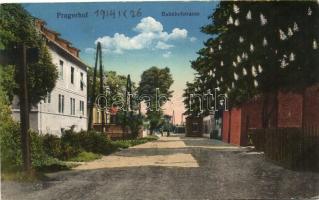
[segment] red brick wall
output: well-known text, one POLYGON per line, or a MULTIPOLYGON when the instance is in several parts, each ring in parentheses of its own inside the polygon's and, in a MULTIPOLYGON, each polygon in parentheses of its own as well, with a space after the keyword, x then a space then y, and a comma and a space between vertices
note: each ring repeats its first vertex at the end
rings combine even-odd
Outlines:
POLYGON ((247 128, 245 127, 252 128, 262 128, 262 98, 255 98, 242 106, 243 110, 243 120, 245 120, 244 127, 242 128, 247 128), (247 123, 249 124, 246 124, 247 123))
POLYGON ((230 111, 224 111, 223 114, 223 119, 222 134, 222 141, 228 143, 228 142, 229 137, 228 139, 229 134, 228 136, 229 130, 229 115, 230 111))
POLYGON ((231 122, 230 126, 231 132, 230 143, 233 144, 237 145, 241 145, 241 128, 242 124, 241 119, 242 119, 241 112, 241 108, 233 108, 231 111, 231 122))
MULTIPOLYGON (((317 85, 307 89, 303 98, 303 94, 293 93, 287 93, 279 92, 277 97, 278 103, 277 110, 278 108, 278 116, 276 111, 273 112, 270 118, 268 126, 273 127, 277 124, 278 127, 301 127, 304 120, 305 125, 315 126, 319 127, 319 85, 317 85)), ((223 141, 228 143, 228 133, 230 128, 230 143, 237 145, 247 145, 248 142, 247 129, 262 128, 262 120, 263 98, 256 98, 237 108, 233 108, 230 112, 225 110, 223 117, 223 141), (229 116, 231 120, 229 125, 229 116)), ((268 113, 274 107, 275 99, 274 96, 269 98, 268 105, 266 109, 268 113)))
POLYGON ((315 126, 319 127, 319 85, 314 85, 316 86, 311 87, 306 90, 304 102, 304 122, 305 126, 315 126))
POLYGON ((303 98, 301 94, 295 93, 285 93, 279 92, 278 97, 278 119, 277 123, 278 127, 301 127, 302 125, 302 112, 303 98))

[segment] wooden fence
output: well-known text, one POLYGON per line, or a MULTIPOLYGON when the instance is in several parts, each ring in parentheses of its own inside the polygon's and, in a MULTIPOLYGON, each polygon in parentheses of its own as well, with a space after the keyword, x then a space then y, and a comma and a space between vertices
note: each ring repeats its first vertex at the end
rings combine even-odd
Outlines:
POLYGON ((267 159, 269 159, 285 167, 292 169, 298 169, 319 171, 319 128, 311 127, 307 127, 303 128, 284 128, 262 129, 250 129, 248 134, 251 141, 257 151, 263 151, 267 159))

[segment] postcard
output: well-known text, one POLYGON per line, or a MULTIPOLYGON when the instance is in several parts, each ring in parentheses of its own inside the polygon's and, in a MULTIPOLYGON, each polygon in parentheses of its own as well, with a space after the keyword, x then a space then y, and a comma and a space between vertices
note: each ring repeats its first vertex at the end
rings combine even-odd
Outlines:
POLYGON ((110 1, 106 2, 37 2, 1 3, 0 8, 0 95, 1 199, 49 199, 182 199, 319 199, 319 3, 315 1, 110 1))

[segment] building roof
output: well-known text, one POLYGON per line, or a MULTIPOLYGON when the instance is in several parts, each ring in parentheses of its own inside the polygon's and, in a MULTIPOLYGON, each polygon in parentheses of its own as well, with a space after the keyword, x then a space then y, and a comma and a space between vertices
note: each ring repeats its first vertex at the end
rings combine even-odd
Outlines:
POLYGON ((62 54, 65 57, 69 59, 76 64, 77 64, 86 71, 87 71, 87 69, 88 65, 83 62, 79 57, 79 55, 80 49, 73 47, 71 42, 60 37, 61 34, 46 27, 46 22, 40 19, 35 19, 35 23, 36 27, 46 39, 47 42, 50 47, 55 49, 58 53, 62 54))

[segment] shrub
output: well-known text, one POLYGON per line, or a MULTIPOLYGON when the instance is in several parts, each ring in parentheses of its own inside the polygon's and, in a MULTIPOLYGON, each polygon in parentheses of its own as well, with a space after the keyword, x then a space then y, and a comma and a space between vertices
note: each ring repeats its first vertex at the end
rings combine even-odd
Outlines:
POLYGON ((132 113, 127 113, 123 111, 117 114, 118 123, 122 125, 124 127, 128 127, 131 131, 131 138, 137 138, 139 133, 139 130, 140 132, 143 125, 143 117, 140 115, 132 113))
POLYGON ((62 152, 61 149, 61 139, 57 136, 49 134, 47 134, 42 136, 43 144, 43 148, 46 153, 50 156, 57 158, 59 158, 60 157, 62 152))
POLYGON ((80 146, 86 151, 101 154, 107 154, 111 153, 117 149, 112 145, 112 144, 111 140, 106 136, 106 134, 94 131, 88 131, 90 132, 83 131, 79 133, 80 142, 80 146))
POLYGON ((117 149, 116 148, 111 142, 107 136, 103 133, 98 132, 94 131, 82 131, 78 133, 77 133, 72 130, 69 130, 65 132, 65 133, 61 138, 61 153, 60 158, 66 160, 76 156, 80 153, 84 151, 91 152, 99 154, 108 154, 113 152, 117 149))
POLYGON ((15 170, 21 167, 22 165, 21 147, 20 134, 20 129, 18 123, 16 123, 12 121, 7 121, 7 123, 5 123, 1 124, 0 130, 0 134, 1 156, 1 165, 3 170, 15 170))
MULTIPOLYGON (((1 126, 0 142, 1 148, 1 165, 3 171, 14 171, 18 170, 22 168, 22 160, 21 143, 20 128, 18 123, 12 121, 12 122, 8 123, 4 126, 1 126)), ((31 142, 30 149, 31 147, 31 155, 32 167, 37 168, 46 165, 48 165, 48 161, 51 159, 49 155, 48 156, 43 148, 43 141, 37 132, 29 131, 31 142)))
POLYGON ((112 141, 113 146, 115 146, 117 148, 126 148, 137 145, 146 143, 147 142, 156 140, 159 138, 156 136, 151 136, 147 137, 138 139, 126 140, 122 140, 112 141))
POLYGON ((68 170, 73 166, 70 166, 68 165, 56 158, 50 157, 48 157, 45 162, 40 165, 34 167, 39 171, 44 172, 54 172, 64 170, 68 170))
POLYGON ((50 160, 50 159, 49 155, 46 154, 43 148, 43 142, 42 137, 40 137, 38 133, 33 131, 29 131, 29 133, 31 137, 31 155, 32 165, 35 167, 39 167, 45 165, 47 165, 48 160, 50 160))
MULTIPOLYGON (((22 168, 22 157, 21 144, 20 125, 12 119, 10 107, 8 105, 10 101, 6 97, 1 84, 0 85, 0 132, 1 166, 1 172, 14 172, 13 174, 22 168)), ((61 165, 58 160, 54 159, 47 154, 43 147, 43 139, 35 132, 29 131, 31 142, 30 146, 31 150, 32 167, 37 168, 44 166, 53 165, 61 165)))
POLYGON ((102 157, 102 155, 93 153, 91 152, 87 152, 85 151, 80 153, 75 157, 68 160, 70 161, 81 162, 85 162, 94 160, 98 159, 102 157))

